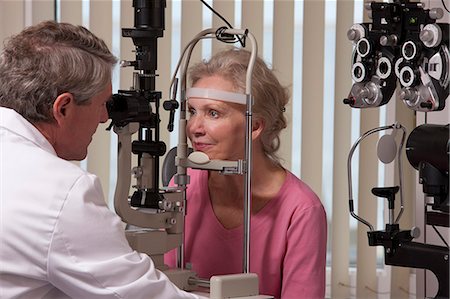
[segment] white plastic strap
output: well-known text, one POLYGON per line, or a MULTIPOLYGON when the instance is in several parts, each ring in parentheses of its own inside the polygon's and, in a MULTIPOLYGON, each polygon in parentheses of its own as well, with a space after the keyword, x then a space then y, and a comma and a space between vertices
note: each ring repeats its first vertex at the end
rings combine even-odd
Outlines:
POLYGON ((238 93, 230 92, 219 90, 203 88, 188 88, 186 92, 186 99, 193 98, 204 98, 209 99, 229 102, 246 105, 246 95, 238 93))

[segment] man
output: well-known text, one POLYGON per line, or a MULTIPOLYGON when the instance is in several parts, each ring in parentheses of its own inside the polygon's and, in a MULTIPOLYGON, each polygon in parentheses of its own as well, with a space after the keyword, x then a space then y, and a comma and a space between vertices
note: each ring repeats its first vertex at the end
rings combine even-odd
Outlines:
POLYGON ((109 210, 105 204, 100 183, 97 177, 84 171, 68 160, 83 160, 87 154, 87 148, 98 125, 108 120, 106 105, 111 96, 111 70, 117 61, 103 41, 81 26, 46 21, 23 31, 8 40, 0 57, 0 230, 0 298, 200 298, 176 288, 165 275, 155 269, 152 261, 148 256, 133 251, 128 245, 119 217, 109 210))

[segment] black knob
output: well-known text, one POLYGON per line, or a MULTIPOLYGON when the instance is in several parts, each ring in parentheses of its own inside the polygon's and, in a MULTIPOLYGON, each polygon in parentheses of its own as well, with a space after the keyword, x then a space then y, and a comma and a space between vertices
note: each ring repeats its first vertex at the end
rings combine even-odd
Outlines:
POLYGON ((432 109, 432 103, 430 102, 422 102, 420 105, 421 109, 422 108, 432 109))
POLYGON ((175 100, 166 100, 168 101, 164 101, 163 106, 166 111, 174 110, 178 108, 179 106, 178 102, 175 100))
POLYGON ((352 105, 354 102, 354 100, 346 98, 346 99, 343 100, 343 103, 348 105, 352 105))
POLYGON ((378 187, 372 188, 372 192, 375 196, 380 197, 386 198, 388 202, 389 206, 389 209, 394 209, 394 205, 395 195, 399 190, 400 189, 399 186, 394 186, 396 187, 378 187))

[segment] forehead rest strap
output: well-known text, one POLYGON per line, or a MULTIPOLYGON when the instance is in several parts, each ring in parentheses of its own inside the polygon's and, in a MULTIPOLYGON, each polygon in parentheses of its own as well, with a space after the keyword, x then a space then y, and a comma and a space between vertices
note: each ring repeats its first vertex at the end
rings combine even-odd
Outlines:
POLYGON ((186 91, 186 97, 189 101, 189 98, 203 98, 212 100, 216 100, 234 103, 246 105, 246 95, 244 94, 237 93, 219 90, 203 88, 188 88, 186 91))

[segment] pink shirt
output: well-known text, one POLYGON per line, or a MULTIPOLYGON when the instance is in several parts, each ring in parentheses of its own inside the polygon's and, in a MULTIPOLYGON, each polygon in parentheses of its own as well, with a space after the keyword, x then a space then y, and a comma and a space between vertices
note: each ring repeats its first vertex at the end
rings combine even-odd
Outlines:
MULTIPOLYGON (((325 278, 327 223, 324 209, 319 199, 309 187, 291 173, 287 171, 286 179, 277 196, 268 202, 264 208, 251 218, 250 263, 250 272, 258 274, 261 294, 272 295, 278 298, 324 298, 325 292, 325 278)), ((192 269, 197 273, 199 277, 208 279, 213 275, 242 273, 243 247, 243 226, 232 229, 225 229, 215 216, 209 197, 208 182, 208 172, 201 170, 189 170, 192 182, 188 185, 187 196, 188 203, 187 207, 186 226, 185 260, 192 265, 192 269)), ((175 252, 173 251, 165 255, 165 261, 170 267, 175 267, 175 252)))

